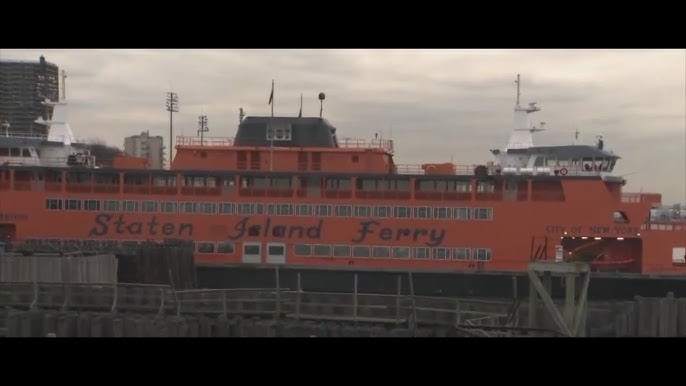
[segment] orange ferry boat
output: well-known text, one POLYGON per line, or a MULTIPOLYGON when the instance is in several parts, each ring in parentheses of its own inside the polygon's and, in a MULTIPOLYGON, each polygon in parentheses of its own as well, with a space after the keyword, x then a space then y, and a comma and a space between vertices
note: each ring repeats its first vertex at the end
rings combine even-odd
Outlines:
POLYGON ((366 141, 339 137, 335 126, 321 117, 242 117, 235 138, 176 137, 176 155, 169 170, 149 170, 140 159, 119 157, 112 166, 100 165, 74 142, 63 116, 61 103, 56 103, 50 130, 61 134, 43 140, 8 136, 0 137, 0 237, 24 248, 84 248, 92 250, 127 250, 143 240, 186 239, 194 242, 198 267, 257 266, 308 267, 312 268, 452 272, 524 272, 532 259, 585 260, 595 269, 646 275, 686 275, 686 209, 662 206, 660 193, 624 193, 625 179, 612 173, 619 157, 606 149, 601 136, 595 145, 534 146, 531 116, 540 109, 534 103, 521 107, 518 76, 513 132, 505 149, 491 150, 495 161, 462 167, 451 163, 408 165, 395 164, 393 141, 379 138, 366 141))

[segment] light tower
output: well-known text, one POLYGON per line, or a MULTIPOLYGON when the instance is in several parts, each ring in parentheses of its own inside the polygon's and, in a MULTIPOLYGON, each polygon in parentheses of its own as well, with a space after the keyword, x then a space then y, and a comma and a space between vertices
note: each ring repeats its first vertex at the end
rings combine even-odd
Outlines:
POLYGON ((201 115, 200 117, 199 115, 198 128, 198 132, 200 136, 200 143, 202 147, 203 145, 203 135, 204 133, 209 131, 209 129, 207 125, 207 115, 201 115))
POLYGON ((170 112, 169 127, 170 132, 169 141, 169 165, 170 169, 173 158, 173 139, 172 137, 173 133, 172 118, 172 114, 179 111, 178 106, 178 97, 176 93, 172 92, 168 92, 166 102, 166 110, 170 112))

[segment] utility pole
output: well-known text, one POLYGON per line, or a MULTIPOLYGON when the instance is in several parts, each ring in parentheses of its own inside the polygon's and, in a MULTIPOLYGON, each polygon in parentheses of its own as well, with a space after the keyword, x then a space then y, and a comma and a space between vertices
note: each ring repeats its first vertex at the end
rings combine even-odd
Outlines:
POLYGON ((202 115, 200 116, 199 117, 198 125, 199 127, 198 132, 200 136, 201 146, 203 146, 203 135, 204 133, 209 131, 209 129, 207 125, 207 117, 206 115, 202 115))
POLYGON ((170 132, 169 141, 169 165, 170 169, 173 158, 173 139, 172 137, 173 133, 172 118, 172 114, 179 111, 178 106, 178 97, 176 93, 172 92, 168 92, 166 102, 166 110, 170 112, 169 124, 170 124, 169 128, 170 132))

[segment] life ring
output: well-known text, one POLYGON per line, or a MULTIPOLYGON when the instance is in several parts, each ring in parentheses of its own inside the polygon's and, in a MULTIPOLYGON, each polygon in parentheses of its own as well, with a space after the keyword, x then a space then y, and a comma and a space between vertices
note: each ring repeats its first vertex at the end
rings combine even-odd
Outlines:
POLYGON ((561 168, 560 170, 560 174, 564 176, 565 175, 567 175, 568 171, 566 168, 561 168))

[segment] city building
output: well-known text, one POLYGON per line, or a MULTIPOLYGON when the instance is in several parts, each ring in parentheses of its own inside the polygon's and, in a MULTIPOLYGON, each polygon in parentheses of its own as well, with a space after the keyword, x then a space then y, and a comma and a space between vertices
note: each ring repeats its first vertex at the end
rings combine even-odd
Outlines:
POLYGON ((150 136, 149 131, 145 131, 138 135, 127 137, 125 138, 124 151, 127 155, 137 157, 143 157, 148 159, 148 167, 158 169, 163 167, 164 163, 164 153, 163 136, 150 136))
POLYGON ((39 118, 46 120, 51 118, 53 107, 42 103, 46 98, 55 103, 59 101, 59 70, 57 65, 46 61, 43 55, 37 62, 17 61, 0 61, 0 127, 13 134, 47 136, 47 126, 34 122, 39 118))

